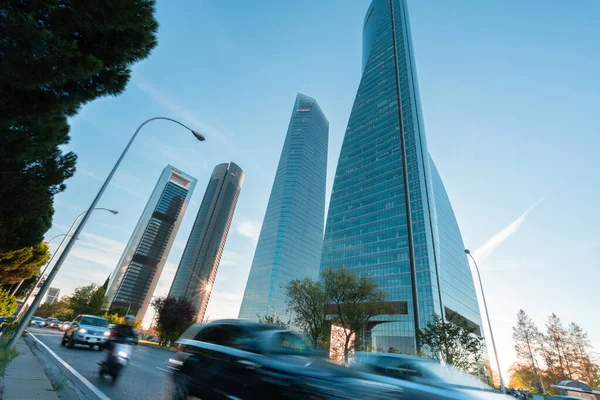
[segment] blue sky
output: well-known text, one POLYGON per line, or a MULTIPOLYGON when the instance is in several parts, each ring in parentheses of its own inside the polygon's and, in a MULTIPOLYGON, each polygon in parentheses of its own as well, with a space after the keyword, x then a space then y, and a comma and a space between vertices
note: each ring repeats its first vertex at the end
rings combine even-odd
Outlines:
MULTIPOLYGON (((428 144, 450 196, 466 245, 477 254, 504 371, 514 360, 511 332, 519 308, 525 309, 540 326, 553 311, 567 323, 574 320, 588 330, 595 345, 600 348, 600 315, 597 292, 600 279, 599 188, 600 110, 600 27, 597 23, 600 2, 582 0, 575 3, 507 0, 501 2, 412 0, 409 7, 428 144)), ((287 1, 158 1, 159 45, 148 59, 136 65, 126 92, 119 97, 102 99, 85 106, 71 122, 71 149, 79 155, 78 172, 67 183, 67 190, 56 197, 54 225, 46 237, 64 233, 75 217, 88 206, 132 133, 143 120, 157 115, 175 118, 206 134, 207 142, 199 143, 180 126, 159 121, 145 127, 99 205, 121 211, 117 216, 97 210, 54 282, 67 295, 78 285, 103 282, 113 270, 162 169, 169 163, 199 179, 196 189, 171 251, 156 294, 168 291, 213 166, 233 160, 245 170, 246 177, 207 313, 211 318, 236 317, 297 91, 316 98, 330 122, 328 197, 343 137, 360 76, 362 22, 369 0, 287 1)))

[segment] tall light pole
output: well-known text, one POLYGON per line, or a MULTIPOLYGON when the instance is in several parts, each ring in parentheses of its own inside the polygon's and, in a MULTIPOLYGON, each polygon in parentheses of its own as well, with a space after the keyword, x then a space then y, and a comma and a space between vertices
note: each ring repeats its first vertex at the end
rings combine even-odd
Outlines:
MULTIPOLYGON (((56 253, 56 251, 50 258, 43 269, 40 274, 40 278, 43 276, 48 266, 56 253)), ((26 279, 22 279, 19 283, 15 289, 11 291, 11 296, 15 296, 16 293, 19 289, 25 280, 26 279)), ((56 235, 46 242, 48 245, 55 239, 62 236, 64 236, 67 234, 58 234, 60 235, 56 235)), ((25 304, 27 299, 29 298, 29 294, 35 290, 35 289, 39 283, 40 280, 38 279, 33 287, 32 291, 28 294, 26 299, 23 304, 25 304)))
MULTIPOLYGON (((39 283, 43 279, 43 275, 40 276, 34 288, 29 294, 23 303, 22 307, 18 315, 23 315, 19 320, 18 326, 6 347, 7 348, 11 348, 15 346, 17 340, 22 334, 33 314, 36 311, 49 288, 61 265, 70 247, 68 247, 61 255, 54 268, 51 270, 39 291, 33 300, 31 305, 26 309, 29 298, 39 283)), ((57 254, 65 241, 68 237, 80 218, 89 216, 93 210, 105 210, 113 214, 118 214, 118 211, 104 208, 91 208, 78 215, 63 238, 57 249, 52 256, 53 259, 55 254, 57 254)), ((76 230, 76 234, 74 234, 69 242, 72 245, 78 238, 79 234, 81 231, 81 223, 76 230)), ((51 259, 46 266, 46 268, 50 265, 51 259)))
MULTIPOLYGON (((502 376, 501 370, 493 334, 485 297, 483 287, 479 270, 476 261, 469 250, 465 248, 464 252, 472 259, 477 273, 484 305, 486 316, 488 323, 489 331, 495 357, 498 370, 498 374, 502 393, 505 393, 505 388, 502 376)), ((492 381, 493 383, 493 376, 492 381)))
MULTIPOLYGON (((30 298, 33 294, 35 290, 41 283, 45 274, 51 263, 56 255, 60 250, 67 237, 69 237, 72 230, 81 217, 89 211, 85 211, 78 215, 70 227, 66 234, 56 235, 47 242, 49 243, 55 238, 60 236, 64 236, 57 248, 47 263, 36 282, 34 287, 28 294, 23 302, 22 308, 17 315, 17 319, 24 313, 28 311, 31 307, 28 306, 28 302, 30 298)), ((99 210, 104 210, 109 212, 115 215, 119 212, 114 210, 103 208, 96 208, 92 211, 99 210)), ((35 308, 39 307, 39 301, 35 308)), ((79 238, 75 238, 76 241, 79 238)), ((30 315, 28 319, 32 316, 30 315)))
POLYGON ((39 305, 41 298, 45 295, 58 271, 71 250, 90 216, 92 211, 95 209, 99 201, 128 151, 141 129, 150 122, 157 120, 166 120, 177 124, 189 130, 197 140, 204 141, 205 137, 180 122, 170 118, 164 117, 154 117, 143 122, 136 130, 115 164, 90 206, 87 212, 84 213, 81 222, 77 227, 71 238, 66 245, 64 250, 59 257, 54 267, 43 284, 31 307, 28 310, 26 314, 20 321, 16 331, 7 345, 7 348, 14 347, 18 338, 21 336, 29 320, 39 305))

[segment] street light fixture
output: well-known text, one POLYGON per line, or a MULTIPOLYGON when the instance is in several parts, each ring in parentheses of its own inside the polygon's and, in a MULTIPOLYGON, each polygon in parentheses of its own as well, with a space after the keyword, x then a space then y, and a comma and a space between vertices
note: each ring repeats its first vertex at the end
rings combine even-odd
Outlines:
MULTIPOLYGON (((42 298, 49 288, 52 281, 75 243, 76 239, 80 234, 91 214, 91 211, 95 209, 99 201, 128 151, 141 129, 150 122, 157 120, 166 120, 177 124, 185 128, 191 132, 197 140, 204 141, 205 137, 182 123, 173 119, 165 117, 153 117, 143 122, 136 130, 113 167, 111 171, 86 212, 82 214, 83 218, 70 239, 66 245, 64 250, 59 257, 55 265, 42 286, 32 305, 28 310, 26 314, 21 320, 7 347, 10 348, 14 347, 18 338, 22 335, 27 323, 37 308, 42 298)), ((118 213, 113 210, 107 210, 114 214, 118 213)))
POLYGON ((81 217, 87 218, 91 211, 100 210, 104 210, 116 215, 119 211, 105 208, 91 208, 77 216, 67 232, 64 236, 52 257, 48 262, 42 273, 38 279, 33 289, 28 295, 24 301, 17 317, 24 312, 24 315, 20 318, 18 326, 6 347, 11 348, 15 346, 17 340, 22 334, 33 314, 36 311, 49 288, 68 252, 78 238, 81 231, 81 223, 77 228, 75 234, 69 235, 81 217), (48 275, 47 279, 43 282, 42 286, 29 307, 25 310, 28 301, 35 289, 43 279, 43 275, 54 257, 59 251, 65 241, 71 235, 71 239, 67 245, 67 247, 60 256, 55 266, 48 275))
MULTIPOLYGON (((10 295, 15 296, 17 292, 25 280, 26 279, 22 279, 19 283, 12 291, 10 295)), ((55 252, 50 258, 48 262, 46 264, 40 275, 41 278, 44 275, 47 268, 54 256, 55 252)), ((26 302, 29 297, 29 296, 38 285, 40 281, 39 279, 38 279, 33 287, 32 291, 26 296, 26 299, 23 304, 26 304, 26 302)), ((67 234, 58 234, 60 235, 56 235, 50 239, 46 242, 48 245, 55 239, 62 236, 64 236, 67 234)))
MULTIPOLYGON (((486 316, 488 323, 489 330, 490 336, 498 370, 499 379, 502 393, 505 393, 505 388, 502 376, 501 370, 493 334, 485 297, 481 278, 477 263, 470 251, 466 248, 464 251, 472 260, 474 264, 477 273, 484 305, 486 316)), ((493 383, 493 377, 492 380, 493 383)))

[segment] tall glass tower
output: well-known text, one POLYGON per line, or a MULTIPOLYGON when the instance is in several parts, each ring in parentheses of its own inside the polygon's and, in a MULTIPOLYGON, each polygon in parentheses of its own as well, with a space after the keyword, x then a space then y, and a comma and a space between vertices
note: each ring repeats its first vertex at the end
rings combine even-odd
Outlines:
POLYGON ((141 321, 144 317, 157 284, 196 183, 196 179, 169 165, 163 171, 130 239, 110 280, 105 302, 106 307, 127 307, 136 318, 141 321))
POLYGON ((307 278, 318 278, 323 236, 328 141, 329 122, 315 100, 299 93, 296 99, 256 249, 239 314, 240 319, 255 320, 264 316, 275 316, 284 318, 288 315, 284 288, 290 280, 307 278))
POLYGON ((362 76, 347 127, 336 172, 327 220, 321 264, 321 271, 330 268, 348 268, 360 276, 373 278, 385 293, 391 309, 390 314, 375 317, 366 328, 365 341, 375 349, 387 350, 392 347, 407 353, 416 353, 415 327, 424 328, 433 318, 434 313, 450 320, 462 317, 480 333, 480 314, 475 290, 458 225, 440 177, 428 153, 420 101, 407 9, 405 0, 374 0, 367 11, 363 28, 362 76))
POLYGON ((244 179, 244 173, 239 166, 232 162, 217 165, 214 169, 184 251, 169 293, 169 297, 180 298, 188 298, 197 309, 195 319, 198 323, 203 320, 228 234, 231 223, 244 179))

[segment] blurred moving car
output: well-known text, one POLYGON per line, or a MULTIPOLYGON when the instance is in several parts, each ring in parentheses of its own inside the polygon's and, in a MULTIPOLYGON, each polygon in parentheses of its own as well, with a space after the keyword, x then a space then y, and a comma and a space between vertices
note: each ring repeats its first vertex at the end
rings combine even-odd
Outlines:
POLYGON ((73 348, 77 344, 89 345, 92 348, 98 345, 98 350, 102 350, 102 347, 109 337, 108 324, 106 319, 101 317, 90 315, 79 315, 74 319, 66 330, 62 339, 61 345, 65 345, 69 348, 73 348))
POLYGON ((492 399, 509 398, 506 395, 495 393, 493 388, 485 384, 473 376, 465 373, 451 366, 444 366, 436 360, 414 356, 401 354, 356 352, 354 355, 355 363, 350 365, 350 369, 359 372, 365 379, 390 384, 395 384, 401 387, 409 386, 420 392, 422 396, 434 396, 431 398, 448 399, 492 399))
POLYGON ((41 327, 45 326, 45 321, 43 318, 33 316, 30 321, 30 325, 36 326, 37 327, 41 327))
POLYGON ((61 322, 56 318, 51 317, 46 319, 46 327, 48 328, 55 329, 59 326, 57 325, 61 322))
POLYGON ((306 398, 323 399, 415 399, 412 392, 393 385, 365 380, 345 368, 318 358, 310 343, 302 336, 280 327, 236 320, 226 320, 192 325, 176 343, 178 350, 167 363, 167 367, 173 371, 174 399, 185 399, 191 396, 207 399, 237 398, 242 399, 302 399, 306 398))

